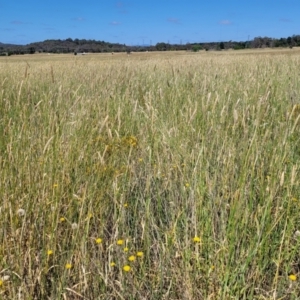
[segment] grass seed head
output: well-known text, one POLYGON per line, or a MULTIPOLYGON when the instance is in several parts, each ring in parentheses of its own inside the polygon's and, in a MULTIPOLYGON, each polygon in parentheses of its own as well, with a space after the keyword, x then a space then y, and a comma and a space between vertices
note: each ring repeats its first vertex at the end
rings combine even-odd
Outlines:
POLYGON ((73 222, 71 226, 73 230, 76 230, 78 228, 78 224, 74 222, 74 224, 73 222))
POLYGON ((17 214, 19 217, 23 217, 25 214, 25 210, 20 208, 20 209, 17 210, 17 214))

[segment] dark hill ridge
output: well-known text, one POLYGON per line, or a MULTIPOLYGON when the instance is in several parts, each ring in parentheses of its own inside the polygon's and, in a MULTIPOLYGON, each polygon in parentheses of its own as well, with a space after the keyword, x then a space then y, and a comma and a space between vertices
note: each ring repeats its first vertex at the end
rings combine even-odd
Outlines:
POLYGON ((71 38, 64 40, 45 40, 44 42, 40 42, 32 43, 27 46, 31 47, 35 47, 36 51, 43 52, 61 53, 80 52, 109 52, 116 51, 114 52, 126 51, 126 45, 115 43, 110 43, 102 41, 90 40, 80 39, 82 40, 76 39, 72 40, 71 38))
POLYGON ((45 40, 46 41, 32 43, 25 45, 17 45, 0 43, 0 55, 25 54, 33 54, 37 52, 56 53, 67 53, 88 52, 92 53, 111 52, 150 51, 186 50, 196 51, 203 50, 215 50, 234 49, 236 50, 248 48, 286 47, 300 46, 300 35, 294 35, 290 37, 277 39, 266 37, 257 37, 252 40, 246 41, 238 41, 217 42, 201 43, 171 44, 162 42, 155 45, 146 45, 128 46, 124 44, 112 43, 101 41, 81 39, 73 39, 69 38, 64 40, 57 39, 45 40))
POLYGON ((8 52, 11 54, 23 54, 39 52, 58 53, 86 52, 99 52, 126 51, 127 47, 125 45, 113 43, 108 43, 103 41, 89 40, 82 39, 82 40, 77 39, 71 40, 73 39, 59 40, 46 40, 42 42, 38 42, 32 43, 25 45, 17 45, 0 43, 0 52, 8 52))
POLYGON ((0 47, 4 47, 4 48, 8 47, 21 46, 21 45, 10 44, 2 43, 0 41, 0 47))

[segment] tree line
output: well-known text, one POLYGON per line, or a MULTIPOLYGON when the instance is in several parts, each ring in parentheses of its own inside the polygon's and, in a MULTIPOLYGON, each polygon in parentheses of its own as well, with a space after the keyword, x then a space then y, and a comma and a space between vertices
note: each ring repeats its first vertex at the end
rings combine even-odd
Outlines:
POLYGON ((254 39, 246 41, 232 41, 200 43, 173 44, 162 42, 158 43, 155 45, 140 45, 130 46, 123 44, 92 40, 80 39, 74 39, 70 38, 63 40, 46 40, 42 42, 31 43, 27 45, 18 45, 4 44, 0 43, 0 55, 34 54, 35 53, 74 53, 74 54, 86 52, 87 53, 103 53, 126 52, 128 53, 138 51, 165 51, 184 50, 188 51, 213 50, 221 50, 232 49, 236 50, 248 48, 263 48, 286 47, 292 48, 293 47, 300 46, 300 35, 295 35, 285 38, 255 37, 254 39))

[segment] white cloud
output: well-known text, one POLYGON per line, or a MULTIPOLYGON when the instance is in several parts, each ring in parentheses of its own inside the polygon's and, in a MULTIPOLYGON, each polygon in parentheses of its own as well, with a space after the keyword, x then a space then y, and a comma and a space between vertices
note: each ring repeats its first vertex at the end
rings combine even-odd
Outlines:
POLYGON ((112 21, 111 23, 110 21, 110 25, 117 26, 121 24, 121 23, 116 21, 112 21))
POLYGON ((76 17, 71 20, 79 22, 85 21, 86 20, 82 17, 76 17))
POLYGON ((229 20, 221 20, 219 23, 219 24, 224 25, 230 25, 233 23, 229 20))

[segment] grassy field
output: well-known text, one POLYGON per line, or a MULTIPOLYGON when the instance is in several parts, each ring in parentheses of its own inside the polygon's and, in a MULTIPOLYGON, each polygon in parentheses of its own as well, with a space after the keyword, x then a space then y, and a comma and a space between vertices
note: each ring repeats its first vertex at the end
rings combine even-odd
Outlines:
POLYGON ((0 57, 0 299, 243 299, 299 299, 300 253, 300 185, 299 170, 300 146, 300 49, 278 51, 272 50, 187 53, 151 53, 79 55, 37 55, 0 57))

